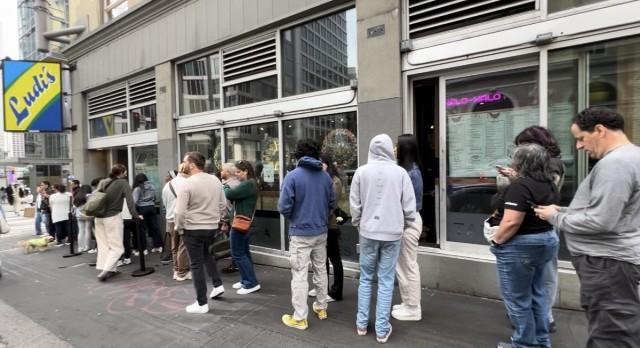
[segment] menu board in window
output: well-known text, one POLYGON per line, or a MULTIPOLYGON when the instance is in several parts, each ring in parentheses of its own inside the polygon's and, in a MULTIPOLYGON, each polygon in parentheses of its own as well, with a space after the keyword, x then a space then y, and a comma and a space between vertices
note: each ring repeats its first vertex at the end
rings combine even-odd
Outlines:
POLYGON ((527 127, 538 124, 539 114, 537 107, 524 107, 513 110, 499 110, 484 112, 461 113, 447 116, 448 158, 449 177, 479 177, 496 176, 495 165, 505 165, 510 162, 509 155, 514 147, 514 139, 517 134, 527 127))

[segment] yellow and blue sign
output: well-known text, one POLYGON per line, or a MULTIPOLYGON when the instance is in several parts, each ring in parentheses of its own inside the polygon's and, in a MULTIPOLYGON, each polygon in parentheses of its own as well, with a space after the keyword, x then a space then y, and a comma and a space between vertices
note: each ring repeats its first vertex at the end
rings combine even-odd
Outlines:
POLYGON ((62 85, 61 67, 59 63, 4 60, 3 65, 3 73, 4 131, 9 132, 61 132, 63 128, 62 85))

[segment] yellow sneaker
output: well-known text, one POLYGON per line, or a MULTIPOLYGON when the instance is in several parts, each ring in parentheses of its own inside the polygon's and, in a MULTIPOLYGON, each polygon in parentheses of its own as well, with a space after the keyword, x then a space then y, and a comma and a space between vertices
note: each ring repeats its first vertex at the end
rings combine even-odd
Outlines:
MULTIPOLYGON (((306 330, 308 327, 308 323, 306 319, 299 320, 295 320, 292 315, 286 314, 282 316, 282 321, 286 326, 294 328, 301 330, 306 330)), ((326 318, 326 313, 325 316, 326 318)))
POLYGON ((324 320, 327 319, 327 310, 325 309, 321 309, 316 307, 315 302, 312 307, 315 314, 316 313, 317 315, 320 320, 324 320))

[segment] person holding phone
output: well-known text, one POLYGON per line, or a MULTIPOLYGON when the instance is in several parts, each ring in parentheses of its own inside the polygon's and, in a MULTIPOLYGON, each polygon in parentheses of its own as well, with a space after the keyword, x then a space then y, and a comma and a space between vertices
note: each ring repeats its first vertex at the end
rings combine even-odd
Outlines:
MULTIPOLYGON (((511 339, 514 347, 551 347, 549 335, 549 319, 548 314, 551 303, 547 283, 552 274, 550 265, 556 260, 559 242, 558 235, 550 224, 538 218, 532 208, 533 204, 547 205, 559 202, 559 196, 548 164, 550 156, 544 148, 537 144, 523 144, 516 148, 511 166, 518 175, 506 189, 503 196, 504 202, 499 211, 500 222, 498 230, 491 241, 491 252, 495 255, 500 286, 505 305, 514 330, 511 339)), ((499 343, 497 347, 511 347, 511 344, 499 343)))

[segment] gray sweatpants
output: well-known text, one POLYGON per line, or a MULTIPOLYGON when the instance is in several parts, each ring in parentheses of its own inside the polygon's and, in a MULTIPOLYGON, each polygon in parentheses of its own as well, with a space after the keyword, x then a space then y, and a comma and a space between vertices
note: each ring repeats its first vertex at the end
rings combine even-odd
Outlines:
POLYGON ((580 279, 581 305, 585 309, 588 321, 589 335, 586 348, 629 348, 640 347, 640 296, 639 292, 640 278, 640 266, 608 258, 581 255, 574 256, 572 262, 580 279))
POLYGON ((313 283, 317 293, 314 305, 317 309, 327 309, 328 283, 326 264, 327 255, 326 250, 327 232, 317 236, 290 236, 289 250, 290 254, 290 261, 292 276, 291 286, 292 296, 292 304, 294 308, 293 318, 296 320, 306 319, 308 314, 308 306, 307 302, 309 286, 308 281, 308 267, 310 260, 313 273, 313 283))

